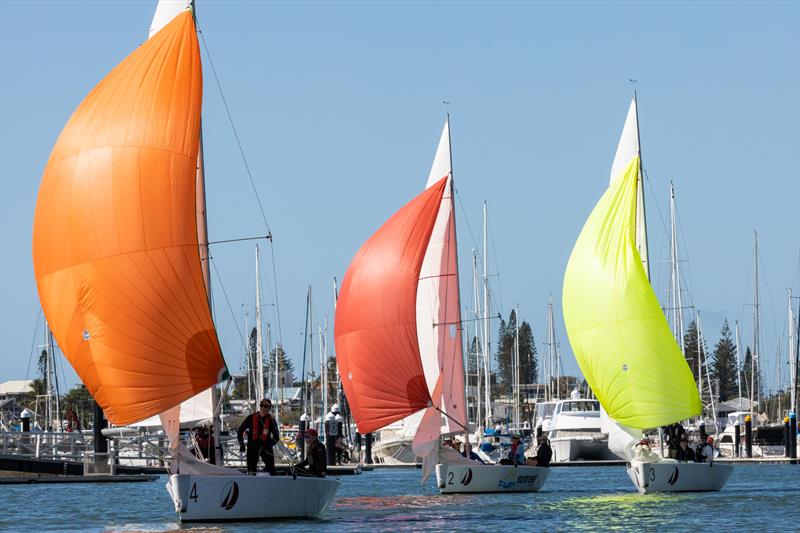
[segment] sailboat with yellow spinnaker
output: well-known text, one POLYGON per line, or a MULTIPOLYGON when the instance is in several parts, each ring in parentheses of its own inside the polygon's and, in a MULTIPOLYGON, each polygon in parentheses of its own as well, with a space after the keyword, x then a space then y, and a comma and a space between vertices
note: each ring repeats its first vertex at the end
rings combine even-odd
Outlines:
MULTIPOLYGON (((610 418, 629 433, 663 426, 698 415, 702 412, 702 405, 692 374, 673 336, 649 280, 643 256, 647 255, 641 190, 641 161, 638 146, 635 99, 618 150, 617 161, 626 143, 634 148, 625 168, 614 162, 618 172, 588 218, 576 242, 566 268, 563 290, 563 309, 566 328, 573 351, 584 376, 610 418)), ((649 456, 653 463, 634 460, 628 472, 640 491, 720 490, 730 473, 731 466, 706 463, 678 463, 649 456)))

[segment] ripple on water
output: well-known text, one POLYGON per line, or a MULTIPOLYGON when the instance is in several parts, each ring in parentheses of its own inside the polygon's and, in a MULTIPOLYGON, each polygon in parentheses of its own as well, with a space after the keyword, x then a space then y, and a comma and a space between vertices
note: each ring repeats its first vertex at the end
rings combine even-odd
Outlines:
POLYGON ((343 477, 339 494, 322 519, 218 524, 179 524, 161 480, 156 483, 4 486, 0 491, 0 530, 30 533, 37 531, 145 532, 188 531, 199 533, 270 531, 358 531, 402 533, 408 531, 506 531, 510 528, 526 531, 551 531, 708 530, 763 530, 766 523, 774 530, 795 530, 800 522, 800 467, 789 465, 743 465, 737 467, 725 488, 718 493, 642 494, 635 492, 623 468, 615 467, 553 468, 543 492, 529 494, 439 495, 432 480, 421 486, 419 470, 378 470, 358 476, 343 477))

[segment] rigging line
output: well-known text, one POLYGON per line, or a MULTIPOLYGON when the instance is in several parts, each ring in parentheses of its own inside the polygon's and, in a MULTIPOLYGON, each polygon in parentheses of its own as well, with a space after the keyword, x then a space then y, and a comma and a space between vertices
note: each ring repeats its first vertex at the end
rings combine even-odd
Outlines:
POLYGON ((31 346, 31 350, 25 376, 26 381, 29 377, 30 373, 31 362, 36 352, 36 338, 38 333, 38 329, 43 313, 42 307, 39 307, 36 315, 35 324, 31 346))
MULTIPOLYGON (((646 181, 649 188, 652 199, 652 203, 655 204, 657 214, 658 214, 662 229, 661 239, 659 249, 661 252, 666 246, 666 237, 669 233, 666 220, 660 208, 659 202, 651 180, 647 171, 643 166, 642 168, 642 172, 644 176, 644 181, 646 181)), ((657 271, 655 279, 659 279, 658 277, 661 273, 657 271)), ((661 266, 659 263, 657 266, 660 271, 661 266)), ((648 256, 648 261, 652 263, 652 261, 648 256)), ((647 224, 646 220, 644 224, 647 224)))
POLYGON ((208 60, 225 109, 237 144, 242 158, 243 163, 251 185, 263 220, 268 233, 271 237, 271 232, 260 197, 256 188, 252 174, 248 163, 228 105, 212 60, 209 49, 205 40, 204 35, 197 22, 197 31, 200 35, 208 60))
MULTIPOLYGON (((760 269, 761 277, 764 281, 765 286, 766 285, 768 301, 770 302, 769 311, 772 318, 771 322, 772 338, 774 339, 779 337, 775 329, 775 325, 777 321, 775 317, 774 300, 772 297, 771 291, 764 263, 761 255, 761 251, 759 248, 758 260, 760 264, 760 269)), ((763 306, 764 304, 759 303, 759 306, 763 306)), ((759 325, 759 329, 761 329, 761 325, 759 325)))
MULTIPOLYGON (((494 299, 498 302, 499 307, 498 311, 501 315, 504 308, 502 297, 502 288, 501 283, 499 263, 497 258, 498 256, 495 246, 495 240, 493 232, 493 226, 487 222, 488 228, 491 238, 491 243, 493 258, 495 265, 497 280, 497 291, 500 296, 494 299)), ((487 278, 489 277, 487 273, 487 278)))
POLYGON ((270 252, 273 275, 273 282, 275 301, 276 316, 278 329, 278 341, 283 347, 282 329, 281 324, 278 292, 277 271, 274 248, 274 243, 272 239, 270 239, 270 252))
MULTIPOLYGON (((688 248, 685 243, 687 242, 680 215, 678 206, 676 201, 675 212, 676 210, 676 221, 680 235, 679 248, 679 255, 680 253, 680 249, 683 248, 686 265, 691 264, 691 260, 689 258, 688 248)), ((688 266, 681 270, 681 278, 686 277, 685 283, 690 302, 694 305, 692 297, 693 291, 693 287, 690 268, 688 266)))
POLYGON ((270 233, 269 235, 261 236, 247 237, 231 239, 212 241, 207 243, 208 245, 212 245, 237 242, 266 239, 264 240, 271 240, 272 237, 270 233))
POLYGON ((243 348, 247 351, 247 346, 242 332, 237 321, 226 290, 223 283, 215 262, 212 257, 209 257, 209 262, 213 267, 215 273, 217 277, 218 282, 221 289, 225 298, 226 302, 240 339, 243 348))
POLYGON ((462 212, 462 216, 464 220, 471 238, 475 249, 480 259, 479 247, 476 239, 471 227, 469 223, 469 219, 464 208, 459 191, 454 186, 455 194, 462 212))

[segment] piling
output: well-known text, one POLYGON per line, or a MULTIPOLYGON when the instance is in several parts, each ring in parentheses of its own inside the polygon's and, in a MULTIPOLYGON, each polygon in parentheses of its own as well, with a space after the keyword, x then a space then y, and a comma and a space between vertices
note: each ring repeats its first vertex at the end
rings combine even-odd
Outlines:
POLYGON ((797 456, 797 436, 798 430, 797 419, 797 415, 794 411, 789 413, 790 429, 790 457, 796 460, 797 456))
MULTIPOLYGON (((334 420, 335 420, 337 431, 337 441, 340 437, 344 442, 344 419, 341 414, 336 413, 334 420)), ((336 460, 337 464, 344 461, 344 451, 342 448, 341 451, 337 451, 336 460)))
POLYGON ((750 415, 745 416, 745 449, 747 458, 752 458, 752 421, 750 415))
POLYGON ((22 428, 22 432, 28 433, 31 429, 31 418, 32 412, 26 408, 22 412, 20 416, 22 428))
POLYGON ((335 442, 338 435, 337 426, 335 419, 335 415, 329 412, 325 417, 325 443, 327 462, 328 465, 332 465, 336 464, 335 457, 335 442))
POLYGON ((790 457, 791 451, 791 445, 790 426, 789 417, 785 415, 784 420, 784 439, 785 457, 790 457))
POLYGON ((305 413, 300 416, 298 427, 299 431, 299 442, 298 446, 300 451, 300 459, 301 461, 305 460, 305 441, 304 436, 307 429, 307 423, 309 416, 305 413))
POLYGON ((734 426, 734 431, 735 435, 734 438, 735 446, 735 450, 734 457, 738 458, 741 457, 741 428, 738 422, 734 426))
POLYGON ((364 464, 373 464, 372 451, 373 433, 368 433, 365 437, 365 453, 364 464))
POLYGON ((108 426, 108 423, 104 416, 102 407, 96 402, 94 403, 93 418, 93 428, 94 450, 95 453, 108 453, 108 442, 106 437, 102 434, 102 430, 108 426))

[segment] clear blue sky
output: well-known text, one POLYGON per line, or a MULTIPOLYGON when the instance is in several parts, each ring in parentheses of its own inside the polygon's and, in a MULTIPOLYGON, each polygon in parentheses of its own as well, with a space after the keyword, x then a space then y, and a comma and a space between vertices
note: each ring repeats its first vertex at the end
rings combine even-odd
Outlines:
MULTIPOLYGON (((454 172, 459 195, 458 226, 464 305, 471 304, 470 250, 480 246, 481 201, 489 204, 495 310, 506 314, 518 302, 522 318, 531 322, 541 350, 548 294, 554 294, 565 368, 578 372, 561 323, 560 296, 564 267, 578 232, 604 188, 632 92, 631 77, 638 80, 643 158, 648 177, 648 216, 655 291, 666 301, 668 183, 676 184, 682 243, 691 299, 701 310, 708 344, 716 343, 722 318, 742 321, 742 340, 749 343, 752 322, 753 230, 758 228, 761 244, 763 347, 767 375, 774 375, 778 339, 786 349, 786 288, 800 289, 800 2, 509 2, 249 2, 197 0, 198 17, 274 236, 282 339, 297 367, 301 357, 306 285, 314 285, 314 320, 327 314, 333 324, 332 277, 341 279, 354 252, 383 221, 424 187, 446 111, 443 100, 451 102, 454 172)), ((61 128, 86 93, 114 66, 146 38, 156 1, 88 2, 0 0, 0 381, 34 376, 34 330, 39 307, 31 263, 31 220, 41 173, 61 128)), ((265 234, 263 223, 204 51, 205 86, 204 121, 211 240, 265 234)), ((215 245, 212 253, 222 281, 214 277, 217 323, 229 367, 239 369, 243 348, 221 288, 225 290, 241 327, 244 309, 253 305, 253 243, 215 245)), ((269 254, 262 256, 269 281, 268 302, 275 302, 269 254)), ((65 379, 72 384, 76 376, 68 368, 65 379)), ((276 331, 274 306, 267 310, 276 331)))

